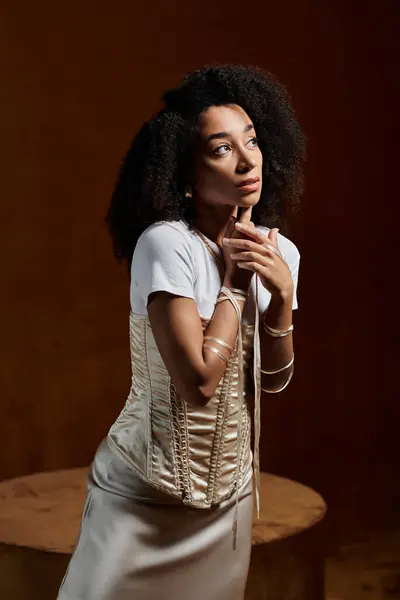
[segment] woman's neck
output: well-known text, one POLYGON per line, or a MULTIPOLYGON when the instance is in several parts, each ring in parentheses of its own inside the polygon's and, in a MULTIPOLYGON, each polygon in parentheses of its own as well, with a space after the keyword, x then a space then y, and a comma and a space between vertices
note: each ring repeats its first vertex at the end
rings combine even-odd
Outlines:
POLYGON ((237 207, 228 205, 212 206, 201 204, 203 205, 197 206, 197 213, 194 224, 197 229, 209 239, 219 245, 222 245, 222 240, 230 217, 237 215, 237 207))

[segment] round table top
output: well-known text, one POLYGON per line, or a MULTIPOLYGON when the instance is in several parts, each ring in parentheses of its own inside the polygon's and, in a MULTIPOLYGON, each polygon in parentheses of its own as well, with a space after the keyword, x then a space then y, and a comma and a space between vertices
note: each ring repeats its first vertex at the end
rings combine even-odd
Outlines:
MULTIPOLYGON (((71 554, 78 533, 86 492, 86 482, 87 468, 75 469, 40 473, 0 482, 0 543, 64 554, 71 554)), ((253 544, 265 543, 295 535, 312 527, 322 519, 326 511, 326 504, 319 494, 300 483, 262 472, 260 495, 260 519, 254 518, 253 533, 253 544)))

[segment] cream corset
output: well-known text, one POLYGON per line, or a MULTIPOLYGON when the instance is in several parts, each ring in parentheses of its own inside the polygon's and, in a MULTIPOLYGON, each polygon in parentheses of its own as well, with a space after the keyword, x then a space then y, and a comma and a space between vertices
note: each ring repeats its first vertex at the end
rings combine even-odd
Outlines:
MULTIPOLYGON (((148 483, 181 499, 185 504, 199 508, 207 508, 230 496, 241 484, 251 468, 251 414, 249 402, 253 392, 248 372, 253 355, 254 325, 242 325, 243 368, 244 380, 240 382, 238 351, 233 356, 211 400, 203 407, 194 407, 183 400, 177 392, 157 348, 148 317, 130 313, 130 341, 132 368, 132 385, 125 406, 109 432, 108 439, 111 448, 148 483), (242 399, 241 386, 244 382, 242 399)), ((203 319, 203 327, 209 322, 203 319)))

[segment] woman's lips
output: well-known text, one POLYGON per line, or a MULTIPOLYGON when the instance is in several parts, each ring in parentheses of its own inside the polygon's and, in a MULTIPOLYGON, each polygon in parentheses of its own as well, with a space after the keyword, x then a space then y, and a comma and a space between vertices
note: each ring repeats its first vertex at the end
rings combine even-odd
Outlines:
POLYGON ((254 192, 258 191, 258 190, 260 186, 260 182, 259 178, 254 178, 243 181, 241 184, 237 185, 237 187, 241 194, 253 193, 254 192))

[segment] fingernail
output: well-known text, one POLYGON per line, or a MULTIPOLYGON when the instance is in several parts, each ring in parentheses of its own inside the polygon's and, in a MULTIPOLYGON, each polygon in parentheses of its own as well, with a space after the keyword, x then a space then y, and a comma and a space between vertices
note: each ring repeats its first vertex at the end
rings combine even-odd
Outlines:
POLYGON ((239 229, 243 229, 243 224, 239 223, 236 223, 236 227, 239 229))

